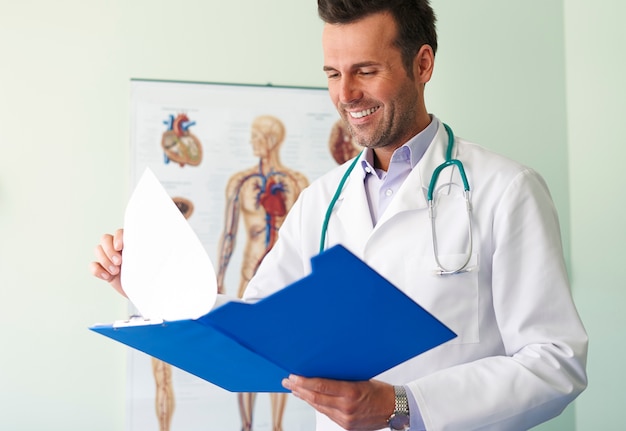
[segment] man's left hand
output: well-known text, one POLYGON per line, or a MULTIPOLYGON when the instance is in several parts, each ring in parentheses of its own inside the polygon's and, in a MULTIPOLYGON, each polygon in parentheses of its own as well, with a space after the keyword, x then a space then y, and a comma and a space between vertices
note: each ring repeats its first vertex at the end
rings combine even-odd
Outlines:
POLYGON ((328 417, 346 430, 377 430, 387 427, 387 421, 395 409, 395 393, 392 385, 375 380, 354 382, 317 378, 307 378, 299 376, 291 375, 281 383, 285 388, 291 390, 294 395, 310 404, 314 409, 328 417))

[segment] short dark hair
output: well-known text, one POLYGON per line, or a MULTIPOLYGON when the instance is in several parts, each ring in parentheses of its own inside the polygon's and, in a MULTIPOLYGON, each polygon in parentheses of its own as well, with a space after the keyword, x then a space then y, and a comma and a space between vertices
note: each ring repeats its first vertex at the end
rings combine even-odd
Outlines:
POLYGON ((318 14, 323 21, 329 24, 345 24, 353 22, 375 13, 388 12, 393 16, 398 28, 398 36, 395 44, 400 50, 406 71, 412 76, 414 58, 424 44, 430 45, 435 53, 437 49, 436 16, 428 0, 318 0, 318 14))

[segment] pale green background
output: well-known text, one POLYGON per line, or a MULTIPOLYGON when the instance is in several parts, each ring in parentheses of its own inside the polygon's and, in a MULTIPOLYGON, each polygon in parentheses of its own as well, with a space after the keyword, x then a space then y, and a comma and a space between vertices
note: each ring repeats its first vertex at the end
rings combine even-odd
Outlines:
MULTIPOLYGON (((86 330, 87 325, 125 315, 126 302, 88 274, 87 267, 100 234, 120 226, 129 188, 129 78, 161 79, 308 86, 325 86, 319 38, 321 28, 314 1, 292 0, 219 2, 212 0, 116 0, 0 1, 0 421, 2 430, 124 430, 125 384, 124 349, 86 330)), ((546 177, 558 206, 575 298, 591 338, 589 360, 590 387, 564 415, 540 428, 546 430, 625 430, 625 374, 626 283, 618 271, 624 264, 626 193, 622 168, 625 160, 626 62, 624 55, 626 3, 621 0, 526 0, 432 0, 440 19, 440 47, 435 76, 427 91, 428 107, 463 136, 532 165, 546 177)))

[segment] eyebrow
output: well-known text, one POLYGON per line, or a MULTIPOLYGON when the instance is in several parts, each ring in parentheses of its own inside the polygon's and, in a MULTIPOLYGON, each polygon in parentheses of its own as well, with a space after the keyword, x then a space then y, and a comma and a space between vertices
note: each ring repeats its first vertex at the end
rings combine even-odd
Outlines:
MULTIPOLYGON (((369 61, 365 61, 363 62, 357 63, 351 66, 350 69, 359 69, 365 67, 379 66, 380 64, 379 62, 369 61)), ((328 66, 323 66, 323 71, 334 71, 338 70, 334 67, 328 66)))

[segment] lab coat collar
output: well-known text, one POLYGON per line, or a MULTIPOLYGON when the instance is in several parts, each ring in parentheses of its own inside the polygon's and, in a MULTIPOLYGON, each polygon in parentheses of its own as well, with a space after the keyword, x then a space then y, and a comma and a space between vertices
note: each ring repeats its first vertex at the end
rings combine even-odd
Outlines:
POLYGON ((428 204, 426 198, 428 186, 434 169, 445 160, 445 153, 447 146, 448 137, 442 123, 440 121, 436 135, 421 159, 411 172, 386 210, 380 218, 377 226, 381 226, 396 215, 405 211, 426 209, 428 204))
MULTIPOLYGON (((394 217, 398 213, 410 210, 427 209, 426 195, 428 186, 432 173, 437 166, 445 161, 445 155, 448 139, 448 134, 440 121, 436 135, 418 164, 411 172, 387 209, 378 222, 376 229, 394 217)), ((364 169, 357 168, 352 171, 337 202, 337 210, 336 214, 350 238, 363 238, 364 243, 374 229, 364 186, 364 169)), ((358 157, 363 158, 363 153, 358 157)))

